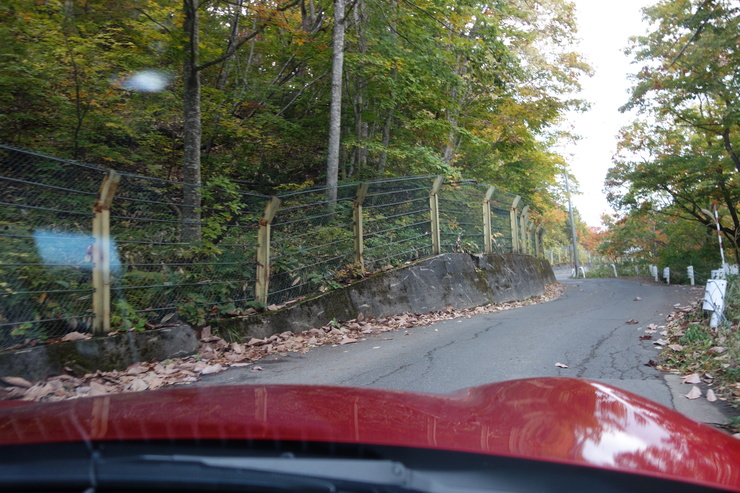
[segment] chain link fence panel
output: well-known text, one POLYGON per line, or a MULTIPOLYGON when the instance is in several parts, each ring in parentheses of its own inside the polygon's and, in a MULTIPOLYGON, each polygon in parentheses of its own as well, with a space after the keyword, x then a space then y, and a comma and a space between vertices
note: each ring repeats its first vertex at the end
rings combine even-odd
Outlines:
POLYGON ((0 349, 24 344, 28 340, 43 340, 61 337, 72 331, 86 332, 91 329, 92 272, 91 249, 93 241, 91 233, 92 210, 100 185, 108 170, 101 168, 57 159, 8 147, 0 147, 0 181, 3 192, 0 206, 0 349))

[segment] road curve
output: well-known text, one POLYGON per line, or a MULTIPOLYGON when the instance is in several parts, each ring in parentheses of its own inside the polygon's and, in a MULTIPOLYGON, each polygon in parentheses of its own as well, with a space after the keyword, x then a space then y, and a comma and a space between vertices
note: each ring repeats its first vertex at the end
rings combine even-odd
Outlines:
POLYGON ((441 322, 428 326, 371 336, 367 340, 351 345, 317 348, 304 355, 294 354, 266 358, 257 363, 263 370, 257 371, 247 368, 231 369, 223 373, 205 376, 197 385, 250 384, 324 384, 382 388, 437 393, 498 381, 539 376, 567 376, 594 379, 640 394, 669 407, 674 407, 673 395, 659 372, 645 364, 659 354, 652 342, 638 339, 649 323, 662 324, 676 304, 684 305, 701 295, 700 289, 683 286, 667 286, 644 280, 620 279, 580 279, 563 281, 567 288, 558 300, 506 311, 441 322))

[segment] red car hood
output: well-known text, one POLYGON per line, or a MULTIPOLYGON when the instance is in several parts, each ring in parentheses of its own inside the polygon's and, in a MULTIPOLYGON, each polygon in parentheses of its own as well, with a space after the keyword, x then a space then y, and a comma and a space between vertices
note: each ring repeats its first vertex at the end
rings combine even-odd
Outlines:
POLYGON ((466 389, 450 395, 431 395, 382 390, 317 386, 249 386, 180 388, 79 399, 65 402, 14 407, 0 410, 0 445, 81 441, 183 439, 237 439, 329 442, 385 445, 459 451, 522 458, 611 469, 715 486, 740 491, 740 441, 643 398, 603 384, 578 379, 542 378, 510 381, 466 389))

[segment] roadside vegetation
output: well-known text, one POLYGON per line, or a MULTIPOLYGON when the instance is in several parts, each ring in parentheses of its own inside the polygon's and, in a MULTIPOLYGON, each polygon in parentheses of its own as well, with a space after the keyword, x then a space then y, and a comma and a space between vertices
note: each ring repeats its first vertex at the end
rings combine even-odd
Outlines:
POLYGON ((736 276, 729 276, 724 319, 716 328, 710 327, 709 320, 702 308, 702 301, 685 309, 679 309, 668 318, 665 330, 660 332, 658 342, 664 346, 658 365, 659 369, 677 372, 692 380, 687 383, 705 383, 709 389, 705 395, 689 395, 690 398, 704 397, 711 401, 718 400, 728 402, 740 416, 740 278, 736 276))
POLYGON ((622 110, 635 116, 622 130, 612 167, 607 174, 605 193, 616 214, 603 218, 606 229, 600 249, 603 256, 618 264, 625 258, 631 258, 683 273, 690 264, 707 279, 710 270, 721 268, 718 233, 723 239, 727 264, 739 263, 740 213, 737 209, 740 199, 740 53, 737 38, 740 27, 740 8, 734 0, 699 1, 664 0, 642 10, 649 25, 648 32, 632 38, 627 49, 634 61, 633 86, 622 110))

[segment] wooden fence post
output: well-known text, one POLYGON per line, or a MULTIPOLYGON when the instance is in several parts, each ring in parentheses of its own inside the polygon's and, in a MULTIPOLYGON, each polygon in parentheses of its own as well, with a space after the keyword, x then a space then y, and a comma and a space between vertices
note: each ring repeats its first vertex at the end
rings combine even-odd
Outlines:
POLYGON ((437 255, 441 254, 441 240, 439 216, 439 212, 438 193, 444 181, 445 176, 438 176, 434 182, 430 194, 430 214, 431 228, 432 254, 437 255))
POLYGON ((519 252, 523 254, 528 254, 528 247, 529 249, 527 230, 529 218, 529 211, 530 207, 527 205, 525 205, 520 215, 520 221, 519 223, 520 229, 519 233, 521 237, 521 242, 519 252))
POLYGON ((512 249, 512 253, 519 253, 519 237, 518 218, 517 209, 518 205, 521 200, 521 196, 516 196, 514 200, 510 209, 511 237, 512 249))
POLYGON ((267 304, 270 272, 270 238, 271 224, 279 208, 281 201, 276 197, 272 197, 265 208, 263 216, 259 222, 258 238, 257 257, 257 266, 255 292, 256 299, 263 304, 267 304))
POLYGON ((527 222, 526 234, 527 236, 527 255, 535 255, 534 234, 534 224, 532 220, 528 219, 527 222))
POLYGON ((93 289, 92 300, 94 318, 93 319, 93 333, 98 336, 110 331, 110 312, 111 258, 110 221, 110 207, 121 176, 111 169, 104 179, 100 189, 98 197, 93 206, 94 217, 92 226, 93 234, 92 261, 93 261, 92 280, 93 289))
POLYGON ((484 246, 484 254, 491 254, 493 250, 492 231, 492 223, 490 203, 493 194, 496 188, 490 185, 483 200, 482 209, 483 214, 484 246))
POLYGON ((353 207, 353 225, 355 256, 355 263, 360 265, 363 273, 365 272, 364 257, 364 238, 363 215, 363 203, 366 197, 369 186, 367 183, 361 183, 358 189, 353 207))

